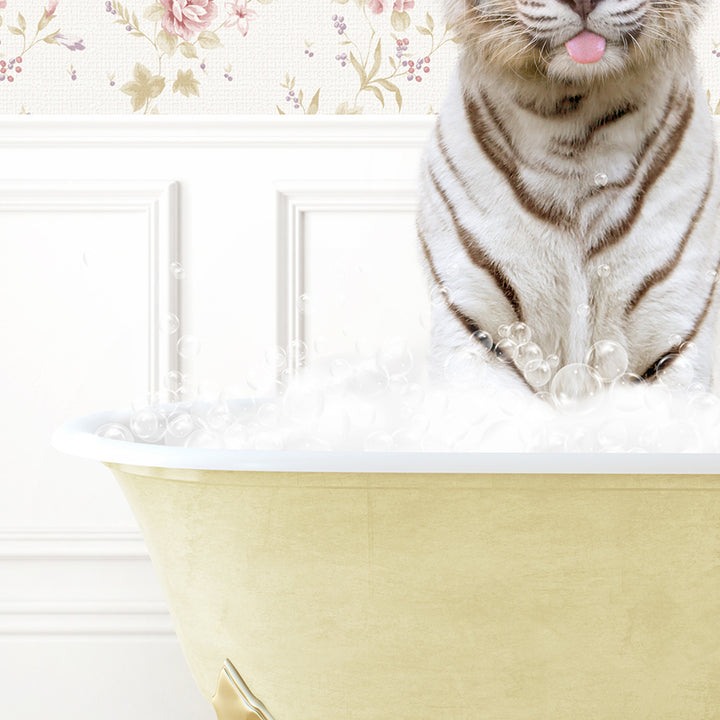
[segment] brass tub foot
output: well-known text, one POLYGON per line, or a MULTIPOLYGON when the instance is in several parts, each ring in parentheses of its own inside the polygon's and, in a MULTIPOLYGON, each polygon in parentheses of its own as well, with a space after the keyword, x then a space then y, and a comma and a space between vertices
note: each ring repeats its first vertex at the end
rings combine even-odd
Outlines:
POLYGON ((217 687, 212 699, 212 704, 219 720, 274 720, 261 701, 256 698, 249 689, 231 662, 227 658, 219 675, 217 687))

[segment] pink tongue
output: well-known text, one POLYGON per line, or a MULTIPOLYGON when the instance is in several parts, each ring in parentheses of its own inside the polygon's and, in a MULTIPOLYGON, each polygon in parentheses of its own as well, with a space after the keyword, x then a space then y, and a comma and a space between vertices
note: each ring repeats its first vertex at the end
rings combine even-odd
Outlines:
POLYGON ((565 43, 568 53, 575 62, 585 64, 594 63, 600 60, 604 54, 606 46, 606 42, 605 38, 589 31, 584 30, 569 41, 565 43))

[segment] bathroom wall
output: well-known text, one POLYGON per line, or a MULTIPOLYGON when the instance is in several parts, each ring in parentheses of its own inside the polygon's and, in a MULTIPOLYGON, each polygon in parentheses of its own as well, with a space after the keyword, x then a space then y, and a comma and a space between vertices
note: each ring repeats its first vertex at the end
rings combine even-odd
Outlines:
MULTIPOLYGON (((168 114, 348 114, 424 114, 438 110, 457 50, 442 18, 442 0, 226 0, 208 0, 211 20, 193 27, 167 24, 169 0, 0 0, 0 59, 22 58, 7 74, 13 81, 0 81, 0 113, 107 114, 155 113, 168 114), (430 58, 412 80, 405 61, 430 58)), ((709 0, 707 19, 696 38, 699 66, 714 109, 720 100, 720 45, 720 1, 709 0)))
MULTIPOLYGON (((49 434, 64 418, 124 404, 139 394, 164 390, 168 372, 179 370, 248 392, 247 379, 257 366, 267 370, 267 349, 306 342, 310 350, 357 352, 359 345, 402 332, 421 346, 427 325, 427 301, 413 245, 414 176, 420 150, 444 91, 456 50, 445 31, 438 0, 346 2, 323 0, 219 1, 213 25, 181 41, 163 36, 161 4, 90 0, 0 0, 0 56, 14 81, 0 81, 0 341, 0 384, 3 401, 0 429, 0 717, 12 719, 105 720, 208 720, 214 715, 194 687, 137 527, 108 471, 98 463, 63 456, 49 448, 49 434), (420 81, 407 79, 407 60, 428 57, 420 81), (200 354, 177 352, 179 336, 200 338, 200 354), (181 327, 169 333, 168 315, 177 315, 181 327), (228 21, 228 8, 246 15, 228 21)), ((720 58, 713 54, 719 4, 713 4, 711 21, 699 35, 698 54, 713 109, 720 99, 720 58)))

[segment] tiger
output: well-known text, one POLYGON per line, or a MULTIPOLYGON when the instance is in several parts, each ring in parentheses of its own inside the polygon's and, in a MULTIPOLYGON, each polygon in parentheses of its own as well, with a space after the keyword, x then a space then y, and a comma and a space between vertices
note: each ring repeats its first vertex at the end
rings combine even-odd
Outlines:
POLYGON ((493 383, 546 397, 557 368, 588 365, 588 354, 598 343, 609 342, 625 352, 621 376, 643 384, 658 381, 713 390, 713 349, 718 309, 716 281, 720 267, 720 188, 711 113, 697 73, 690 38, 703 12, 703 0, 445 0, 447 18, 459 47, 458 61, 422 159, 416 220, 419 249, 433 293, 431 357, 437 373, 453 354, 470 345, 493 383), (529 365, 520 361, 529 332, 534 343, 529 365), (514 327, 526 338, 513 338, 514 327))

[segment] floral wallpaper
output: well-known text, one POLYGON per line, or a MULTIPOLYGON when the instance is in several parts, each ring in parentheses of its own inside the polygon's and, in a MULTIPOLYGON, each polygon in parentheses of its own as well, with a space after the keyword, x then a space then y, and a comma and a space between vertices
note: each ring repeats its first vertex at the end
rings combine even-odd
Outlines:
MULTIPOLYGON (((452 33, 443 20, 442 0, 123 0, 0 0, 0 113, 67 114, 323 114, 432 113, 440 107, 457 52, 452 33)), ((697 37, 696 48, 710 106, 720 114, 720 0, 711 0, 707 20, 697 37)))

